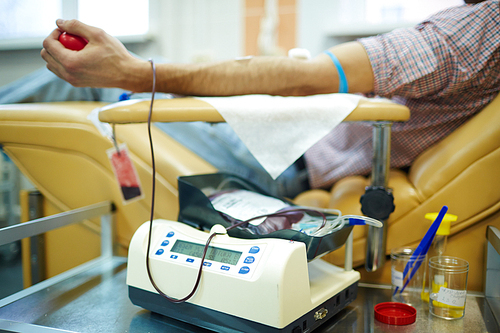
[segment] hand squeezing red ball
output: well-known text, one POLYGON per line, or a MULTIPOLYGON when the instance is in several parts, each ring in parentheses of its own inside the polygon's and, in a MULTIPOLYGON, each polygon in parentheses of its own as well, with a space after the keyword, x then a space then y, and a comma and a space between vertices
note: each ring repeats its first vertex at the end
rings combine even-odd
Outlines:
POLYGON ((78 51, 82 49, 87 45, 88 41, 82 37, 63 32, 59 37, 59 41, 67 48, 73 50, 78 51))

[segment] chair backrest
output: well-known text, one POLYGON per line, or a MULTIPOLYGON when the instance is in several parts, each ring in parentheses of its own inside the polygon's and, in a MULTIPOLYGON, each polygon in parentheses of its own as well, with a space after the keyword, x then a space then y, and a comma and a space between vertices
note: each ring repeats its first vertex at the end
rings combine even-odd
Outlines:
MULTIPOLYGON (((486 214, 494 213, 500 209, 500 145, 500 96, 497 96, 489 105, 453 133, 418 157, 410 169, 409 178, 422 202, 429 201, 449 205, 450 211, 459 216, 459 221, 468 221, 467 224, 471 224, 486 214)), ((439 210, 439 206, 434 208, 439 210)))
MULTIPOLYGON (((119 187, 115 179, 106 151, 113 146, 112 142, 101 134, 87 117, 92 110, 105 104, 90 102, 65 102, 57 103, 0 105, 0 143, 5 151, 23 173, 52 204, 62 212, 107 200, 113 201, 117 208, 116 215, 118 243, 126 247, 138 226, 149 219, 150 214, 152 174, 150 152, 146 124, 116 125, 117 143, 126 142, 133 162, 136 168, 145 195, 144 199, 124 204, 119 187)), ((155 127, 152 130, 157 168, 157 177, 155 217, 176 220, 178 212, 177 179, 178 175, 185 175, 215 172, 215 168, 182 146, 155 127)))

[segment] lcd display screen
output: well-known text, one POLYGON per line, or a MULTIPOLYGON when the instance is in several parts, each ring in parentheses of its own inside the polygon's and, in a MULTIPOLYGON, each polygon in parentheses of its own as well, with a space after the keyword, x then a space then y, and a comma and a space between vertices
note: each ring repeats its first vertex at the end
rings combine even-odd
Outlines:
MULTIPOLYGON (((241 252, 230 250, 209 246, 205 259, 213 261, 232 265, 236 265, 238 261, 242 254, 241 252)), ((170 251, 173 252, 190 256, 200 258, 203 256, 204 245, 181 240, 177 240, 170 251)))

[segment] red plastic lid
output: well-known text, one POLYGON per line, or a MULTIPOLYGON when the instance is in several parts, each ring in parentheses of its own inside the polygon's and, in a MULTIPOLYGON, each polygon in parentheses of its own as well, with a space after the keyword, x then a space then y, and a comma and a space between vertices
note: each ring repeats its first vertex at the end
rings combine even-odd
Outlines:
POLYGON ((417 312, 415 308, 409 305, 403 303, 393 302, 378 303, 374 308, 375 315, 375 319, 381 322, 392 325, 407 325, 415 322, 417 312))

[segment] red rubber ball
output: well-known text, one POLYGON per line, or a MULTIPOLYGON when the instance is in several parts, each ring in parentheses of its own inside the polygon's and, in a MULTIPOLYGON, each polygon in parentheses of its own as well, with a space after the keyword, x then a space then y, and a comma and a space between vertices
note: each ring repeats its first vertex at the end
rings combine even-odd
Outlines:
POLYGON ((73 50, 78 51, 84 48, 88 42, 87 40, 79 36, 74 35, 63 32, 59 37, 59 41, 67 48, 73 50))

